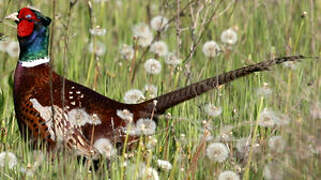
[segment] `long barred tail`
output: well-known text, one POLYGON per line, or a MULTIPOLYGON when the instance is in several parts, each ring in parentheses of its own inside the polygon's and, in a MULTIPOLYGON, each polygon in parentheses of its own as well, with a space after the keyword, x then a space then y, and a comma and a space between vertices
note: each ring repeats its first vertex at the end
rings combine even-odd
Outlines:
POLYGON ((188 86, 168 93, 147 101, 141 104, 147 112, 151 112, 153 108, 156 114, 161 114, 165 112, 165 110, 178 104, 193 98, 221 85, 228 83, 236 79, 256 72, 268 70, 272 66, 276 64, 280 64, 284 62, 291 61, 297 61, 301 59, 306 59, 307 57, 300 55, 294 56, 281 57, 269 60, 263 61, 259 63, 252 65, 247 66, 225 73, 223 73, 217 76, 209 78, 199 82, 192 84, 188 86), (154 100, 157 100, 157 104, 155 108, 153 104, 154 100))

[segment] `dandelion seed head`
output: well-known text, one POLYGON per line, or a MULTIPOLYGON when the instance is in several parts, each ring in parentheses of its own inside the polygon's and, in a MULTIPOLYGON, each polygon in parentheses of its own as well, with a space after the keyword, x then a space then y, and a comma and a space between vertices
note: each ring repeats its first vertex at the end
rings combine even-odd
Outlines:
POLYGON ((129 164, 127 168, 126 169, 126 174, 130 176, 130 179, 138 179, 155 180, 159 180, 159 177, 157 172, 154 168, 150 167, 148 167, 143 163, 137 163, 133 164, 129 164))
POLYGON ((232 45, 236 43, 237 41, 237 33, 231 28, 228 29, 222 32, 221 37, 221 41, 224 43, 232 45))
POLYGON ((98 151, 99 153, 108 158, 110 158, 116 154, 116 151, 111 143, 109 139, 105 138, 101 138, 97 140, 96 140, 94 144, 94 146, 98 151))
POLYGON ((243 154, 248 152, 250 146, 250 142, 251 143, 249 138, 241 138, 237 140, 236 147, 237 151, 243 154))
POLYGON ((160 73, 162 68, 161 64, 158 60, 152 58, 148 59, 144 64, 144 67, 147 73, 152 74, 158 74, 160 73))
POLYGON ((263 173, 264 179, 269 180, 282 180, 284 175, 283 176, 283 172, 281 168, 275 163, 270 163, 266 165, 265 164, 263 171, 263 173))
POLYGON ((126 134, 130 135, 131 136, 136 136, 140 135, 140 133, 136 127, 137 126, 133 123, 129 123, 125 125, 127 126, 123 128, 123 132, 126 134))
POLYGON ((272 127, 276 125, 276 121, 278 121, 278 117, 276 116, 275 112, 267 108, 264 108, 260 115, 258 124, 263 127, 272 127))
POLYGON ((19 43, 16 41, 11 41, 7 48, 7 53, 12 57, 18 57, 19 53, 19 43))
POLYGON ((126 160, 121 164, 121 167, 128 167, 129 162, 126 160))
POLYGON ((42 151, 38 150, 34 151, 33 152, 33 158, 35 161, 33 167, 35 168, 41 165, 42 162, 44 161, 45 157, 42 151))
POLYGON ((87 123, 91 123, 91 118, 87 112, 83 109, 81 109, 75 108, 68 112, 67 117, 68 115, 68 119, 73 126, 83 126, 87 123))
POLYGON ((21 173, 25 174, 25 175, 30 177, 34 175, 34 171, 32 167, 25 167, 27 168, 21 167, 20 170, 21 173))
POLYGON ((123 44, 121 49, 120 50, 121 57, 126 60, 132 60, 134 56, 134 51, 133 47, 126 44, 123 44))
POLYGON ((152 19, 150 24, 151 24, 152 29, 157 30, 155 31, 159 31, 163 29, 166 30, 168 27, 168 19, 162 16, 157 16, 152 19))
POLYGON ((94 0, 95 3, 105 3, 111 1, 109 0, 94 0))
POLYGON ((117 113, 117 116, 124 120, 128 123, 131 123, 133 120, 133 112, 132 114, 129 110, 125 109, 122 109, 124 110, 117 110, 116 115, 117 113))
POLYGON ((116 4, 118 7, 122 7, 123 5, 123 4, 122 0, 117 0, 116 3, 116 4))
POLYGON ((153 135, 155 132, 156 128, 156 124, 153 120, 149 119, 146 119, 142 118, 137 121, 136 126, 137 130, 140 135, 153 135))
POLYGON ((157 142, 158 142, 156 138, 152 136, 149 136, 148 139, 148 141, 146 145, 147 148, 150 149, 154 148, 157 144, 157 142))
POLYGON ((225 161, 228 157, 229 151, 227 147, 222 143, 213 143, 209 145, 206 150, 206 154, 209 158, 211 160, 215 162, 221 162, 225 161))
POLYGON ((290 121, 290 119, 287 115, 280 113, 275 114, 277 115, 277 119, 276 117, 275 122, 277 126, 281 126, 288 125, 290 121))
MULTIPOLYGON (((231 141, 233 138, 233 133, 232 131, 234 127, 230 125, 226 126, 225 126, 220 129, 220 132, 216 138, 216 139, 220 141, 227 142, 231 141)), ((210 129, 213 129, 213 126, 211 125, 210 129)))
POLYGON ((166 56, 168 53, 168 49, 167 44, 163 41, 158 41, 154 42, 151 46, 150 49, 151 52, 157 54, 159 56, 166 56))
POLYGON ((135 104, 143 101, 145 98, 142 92, 143 91, 141 91, 137 89, 130 89, 132 90, 128 90, 125 94, 123 98, 125 103, 130 104, 135 104))
POLYGON ((147 25, 144 23, 139 23, 135 25, 134 24, 133 30, 132 28, 134 36, 140 37, 141 36, 147 36, 145 35, 151 33, 151 32, 148 26, 149 25, 147 25))
POLYGON ((158 102, 157 100, 153 100, 154 107, 155 106, 156 106, 158 102))
POLYGON ((95 36, 104 36, 106 33, 106 29, 104 28, 99 27, 101 26, 96 26, 96 27, 89 30, 90 34, 94 35, 95 36))
POLYGON ((298 66, 299 65, 295 62, 293 61, 288 61, 281 64, 283 65, 283 66, 287 68, 289 68, 293 70, 296 70, 298 66))
POLYGON ((206 141, 209 142, 214 140, 214 137, 212 135, 208 135, 207 137, 206 135, 206 141))
POLYGON ((18 57, 20 49, 19 48, 19 43, 17 41, 8 39, 9 40, 0 41, 0 51, 8 53, 10 57, 18 57))
POLYGON ((0 51, 5 52, 7 52, 7 49, 11 41, 9 40, 1 40, 0 43, 0 51))
POLYGON ((311 143, 306 144, 305 142, 302 143, 306 145, 304 146, 296 146, 295 151, 292 151, 295 158, 300 160, 304 160, 312 157, 314 152, 313 151, 318 149, 311 149, 311 143), (310 144, 310 148, 309 146, 310 144))
POLYGON ((240 179, 239 175, 232 171, 225 171, 221 173, 220 172, 218 179, 219 180, 240 180, 240 179))
POLYGON ((145 164, 140 162, 136 162, 138 163, 129 163, 127 164, 126 173, 126 174, 131 177, 128 179, 138 179, 142 177, 140 177, 141 173, 140 171, 145 168, 145 164))
POLYGON ((146 84, 144 87, 144 93, 148 95, 149 98, 153 98, 157 96, 158 88, 154 85, 150 84, 146 84))
POLYGON ((133 34, 138 40, 138 44, 143 47, 150 45, 153 39, 153 35, 149 28, 146 24, 142 23, 138 23, 140 24, 136 24, 133 28, 133 34))
POLYGON ((149 167, 146 167, 146 166, 141 170, 140 175, 140 176, 142 179, 155 180, 159 180, 158 172, 153 168, 149 167))
POLYGON ((314 154, 318 155, 321 154, 321 141, 319 140, 320 138, 320 134, 321 136, 320 131, 321 129, 318 129, 318 134, 314 135, 309 135, 305 140, 307 143, 308 141, 308 147, 309 151, 310 151, 314 154))
POLYGON ((96 113, 93 113, 90 118, 90 119, 89 123, 94 125, 98 125, 101 124, 101 121, 99 117, 96 113))
POLYGON ((263 84, 265 85, 257 90, 257 95, 260 96, 265 96, 266 97, 271 95, 272 93, 272 89, 267 86, 269 85, 265 84, 263 84))
POLYGON ((321 104, 318 102, 315 103, 311 105, 310 114, 313 120, 314 119, 321 119, 321 104))
POLYGON ((167 171, 171 170, 172 169, 172 165, 169 161, 163 160, 157 160, 157 163, 159 167, 167 171))
POLYGON ((268 145, 270 149, 274 151, 279 153, 284 151, 285 147, 286 147, 286 143, 284 139, 280 136, 273 136, 269 138, 268 145))
POLYGON ((96 43, 91 42, 89 45, 89 50, 91 53, 95 53, 98 56, 102 56, 104 55, 106 50, 105 46, 102 42, 98 41, 94 42, 96 43))
POLYGON ((1 152, 0 155, 0 167, 5 167, 7 165, 9 169, 10 169, 14 168, 17 164, 18 162, 16 157, 14 153, 10 152, 1 152))
POLYGON ((142 47, 146 47, 150 45, 153 39, 153 36, 151 32, 150 34, 148 34, 145 36, 139 36, 138 39, 138 45, 142 47))
POLYGON ((214 41, 210 41, 206 42, 203 46, 202 50, 205 56, 211 58, 212 58, 218 55, 218 54, 221 50, 218 44, 214 41))
POLYGON ((165 58, 165 63, 169 65, 177 66, 177 65, 181 64, 182 60, 175 55, 175 53, 168 53, 165 58))
POLYGON ((215 117, 219 116, 222 112, 222 108, 218 106, 216 106, 212 104, 208 103, 210 104, 206 104, 204 107, 204 111, 210 116, 215 117))
POLYGON ((213 0, 205 0, 205 3, 210 4, 214 3, 213 2, 213 0))
POLYGON ((256 143, 252 144, 252 139, 249 137, 245 137, 247 138, 241 138, 236 141, 236 145, 235 146, 237 150, 238 153, 237 154, 238 158, 242 159, 246 159, 248 156, 251 149, 253 153, 257 154, 261 153, 260 144, 256 143))

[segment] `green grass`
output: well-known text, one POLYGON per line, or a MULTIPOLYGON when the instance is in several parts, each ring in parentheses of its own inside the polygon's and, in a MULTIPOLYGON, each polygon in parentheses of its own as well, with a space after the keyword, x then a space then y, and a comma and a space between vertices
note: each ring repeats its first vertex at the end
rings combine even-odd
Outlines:
MULTIPOLYGON (((321 83, 320 60, 305 60, 298 64, 296 70, 283 66, 273 67, 271 71, 251 75, 233 82, 219 89, 211 91, 199 97, 168 110, 172 117, 168 121, 165 116, 160 118, 155 136, 158 141, 156 146, 149 150, 145 148, 148 137, 142 137, 140 145, 125 156, 114 157, 110 163, 103 161, 100 169, 90 173, 86 164, 78 163, 76 155, 59 154, 52 160, 48 157, 35 171, 33 177, 28 177, 19 171, 20 167, 32 166, 36 161, 32 150, 20 135, 15 117, 12 94, 13 73, 18 58, 0 51, 0 75, 1 79, 0 104, 0 152, 7 151, 15 153, 18 159, 18 164, 14 169, 0 168, 0 179, 109 179, 131 179, 135 173, 122 165, 125 158, 129 165, 142 162, 157 169, 157 159, 164 159, 170 161, 174 167, 169 171, 159 170, 160 179, 216 179, 221 171, 231 170, 246 178, 253 179, 262 179, 264 166, 271 162, 275 162, 278 170, 283 172, 285 179, 317 179, 321 174, 320 119, 313 119, 310 113, 313 105, 321 101, 320 89, 321 83), (212 136, 218 137, 222 128, 232 126, 231 141, 223 141, 230 149, 229 159, 221 163, 212 162, 206 157, 202 139, 204 127, 202 121, 212 124, 209 129, 212 136), (273 128, 255 127, 259 114, 265 107, 286 115, 291 119, 289 125, 273 128), (252 136, 255 131, 252 141, 259 144, 260 152, 253 152, 250 158, 241 159, 235 147, 237 138, 252 136), (280 134, 287 142, 285 150, 280 153, 273 152, 268 146, 269 137, 280 134), (208 117, 199 107, 208 102, 223 107, 223 113, 215 118, 208 117), (263 87, 263 83, 268 83, 268 87, 272 89, 272 95, 262 98, 256 96, 257 89, 263 87), (312 149, 319 149, 319 153, 311 153, 312 149)), ((214 18, 208 26, 197 25, 195 29, 196 39, 204 27, 203 37, 192 58, 188 62, 191 67, 191 78, 187 79, 184 74, 186 70, 183 64, 172 74, 162 58, 158 58, 163 64, 162 72, 158 75, 147 75, 141 62, 134 83, 131 83, 130 62, 122 59, 118 51, 123 43, 133 45, 132 27, 139 22, 149 23, 148 6, 152 17, 162 15, 170 19, 176 15, 176 0, 164 1, 154 1, 124 0, 119 7, 114 0, 107 3, 92 3, 93 26, 98 25, 108 30, 105 36, 91 36, 106 45, 106 54, 96 60, 88 50, 90 22, 88 7, 85 1, 80 1, 71 9, 69 17, 69 1, 56 1, 56 11, 52 12, 53 3, 39 0, 24 1, 10 0, 0 2, 0 21, 7 15, 30 3, 52 18, 56 13, 53 48, 54 68, 58 73, 87 86, 117 101, 121 101, 125 92, 131 88, 143 89, 145 84, 151 83, 157 86, 159 95, 208 77, 275 56, 292 55, 320 56, 321 43, 321 1, 284 0, 280 1, 236 1, 235 3, 215 1, 214 5, 205 5, 199 16, 203 18, 206 11, 215 12, 214 18), (230 51, 225 51, 210 61, 202 54, 202 46, 206 41, 214 40, 221 45, 220 34, 230 27, 237 29, 238 40, 230 51), (308 15, 302 17, 304 10, 308 15)), ((161 33, 160 39, 166 42, 170 51, 179 51, 183 59, 188 56, 192 42, 191 27, 193 23, 190 8, 180 18, 181 25, 184 29, 181 34, 182 46, 177 50, 175 19, 170 25, 168 30, 161 33)), ((5 34, 7 38, 16 39, 16 30, 5 20, 0 25, 0 33, 5 34)), ((206 1, 200 1, 193 7, 195 11, 206 1)), ((140 48, 137 53, 138 61, 145 49, 140 48)), ((180 2, 182 8, 191 0, 185 0, 180 2)), ((142 62, 155 55, 147 53, 142 62)))

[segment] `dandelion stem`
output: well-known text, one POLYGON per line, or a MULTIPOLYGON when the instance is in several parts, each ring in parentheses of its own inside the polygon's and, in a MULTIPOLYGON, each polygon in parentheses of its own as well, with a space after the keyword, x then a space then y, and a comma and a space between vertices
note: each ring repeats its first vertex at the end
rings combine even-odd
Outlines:
MULTIPOLYGON (((89 40, 92 40, 93 46, 92 44, 93 48, 93 51, 91 55, 89 67, 87 75, 86 84, 87 85, 89 85, 89 83, 91 75, 92 69, 94 65, 95 55, 96 46, 96 42, 94 36, 91 36, 90 32, 89 35, 89 40)), ((89 14, 90 22, 90 28, 92 29, 94 27, 94 23, 92 15, 92 4, 90 0, 87 1, 87 2, 89 14)))
POLYGON ((187 172, 188 172, 188 175, 190 175, 190 178, 193 179, 195 178, 195 173, 197 169, 197 167, 198 161, 201 156, 205 150, 206 144, 206 139, 209 134, 209 132, 208 131, 204 131, 204 133, 200 143, 197 148, 195 153, 193 154, 191 162, 191 165, 187 172))
POLYGON ((258 124, 260 117, 260 113, 263 107, 264 98, 262 96, 260 102, 260 103, 258 111, 258 115, 256 121, 255 127, 253 132, 251 141, 251 145, 248 158, 247 164, 245 170, 245 172, 243 178, 244 180, 248 180, 250 178, 249 175, 249 174, 252 158, 254 145, 256 138, 258 128, 258 124))
POLYGON ((301 22, 298 33, 297 34, 296 41, 295 39, 294 50, 293 48, 294 53, 297 51, 298 43, 301 37, 302 32, 304 24, 304 18, 301 22))
MULTIPOLYGON (((127 149, 128 141, 129 136, 127 132, 126 134, 124 144, 122 151, 121 162, 123 165, 125 161, 125 154, 127 149)), ((121 169, 120 176, 122 180, 124 177, 124 166, 122 166, 121 169)))
POLYGON ((134 38, 134 55, 131 62, 131 66, 129 71, 131 74, 132 77, 133 75, 133 70, 135 66, 136 58, 137 60, 138 50, 138 39, 136 38, 134 38))
POLYGON ((288 108, 290 96, 291 90, 291 83, 292 71, 289 71, 288 76, 287 91, 288 91, 286 95, 286 101, 285 108, 285 112, 288 112, 288 108))

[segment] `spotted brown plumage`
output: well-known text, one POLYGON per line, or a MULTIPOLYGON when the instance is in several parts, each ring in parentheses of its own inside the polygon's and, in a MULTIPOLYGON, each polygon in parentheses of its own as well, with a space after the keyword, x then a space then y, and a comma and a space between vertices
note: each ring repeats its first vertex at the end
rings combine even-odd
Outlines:
MULTIPOLYGON (((180 89, 160 96, 139 104, 126 104, 113 100, 75 82, 68 80, 52 71, 49 64, 48 51, 48 43, 50 18, 43 15, 38 11, 28 8, 23 8, 17 13, 9 16, 9 18, 15 20, 18 26, 18 38, 20 46, 20 54, 15 73, 14 86, 14 102, 16 115, 22 136, 30 138, 34 143, 39 142, 48 146, 48 150, 54 150, 58 147, 62 147, 74 151, 81 156, 92 157, 97 155, 102 152, 99 149, 101 142, 110 143, 120 147, 123 145, 126 135, 126 127, 132 122, 127 119, 120 116, 118 111, 126 110, 133 115, 132 120, 134 124, 141 118, 147 118, 156 117, 162 114, 168 109, 180 103, 195 97, 216 87, 252 73, 267 70, 270 66, 288 61, 295 61, 306 57, 300 56, 293 56, 277 58, 248 66, 201 81, 180 89)), ((129 143, 136 139, 137 134, 129 134, 129 143)))

